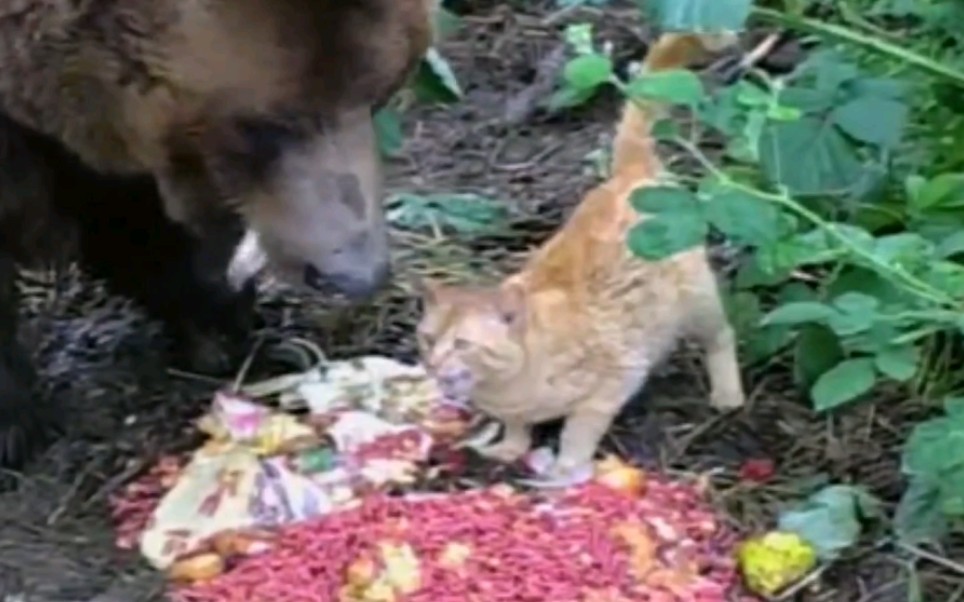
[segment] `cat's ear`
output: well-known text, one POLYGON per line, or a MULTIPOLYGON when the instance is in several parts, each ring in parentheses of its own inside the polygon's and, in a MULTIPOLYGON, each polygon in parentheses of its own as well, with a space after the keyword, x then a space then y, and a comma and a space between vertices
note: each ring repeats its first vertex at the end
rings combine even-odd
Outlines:
POLYGON ((496 307, 502 320, 507 324, 515 328, 519 328, 524 327, 526 313, 526 291, 523 284, 513 280, 507 280, 500 285, 496 298, 496 307))

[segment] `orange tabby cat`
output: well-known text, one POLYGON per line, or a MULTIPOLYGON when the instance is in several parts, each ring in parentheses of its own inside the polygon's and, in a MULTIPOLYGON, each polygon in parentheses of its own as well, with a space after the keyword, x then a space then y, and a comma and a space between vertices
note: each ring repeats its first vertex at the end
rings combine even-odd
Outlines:
MULTIPOLYGON (((475 288, 424 282, 424 313, 417 330, 422 360, 450 399, 473 403, 479 410, 504 422, 503 441, 479 450, 483 455, 506 462, 517 460, 531 448, 530 428, 537 423, 565 416, 558 456, 549 478, 563 478, 590 464, 600 441, 629 397, 641 387, 652 369, 672 351, 681 336, 694 336, 703 346, 712 389, 711 402, 717 409, 741 407, 744 399, 733 334, 721 304, 715 279, 703 247, 683 252, 660 262, 648 262, 632 255, 626 245, 627 231, 641 219, 628 200, 635 189, 658 184, 663 170, 650 131, 656 108, 627 103, 615 137, 611 177, 584 198, 562 229, 532 255, 523 269, 496 286, 475 288)), ((720 37, 666 33, 649 52, 643 68, 651 71, 683 67, 706 51, 720 49, 720 37)))

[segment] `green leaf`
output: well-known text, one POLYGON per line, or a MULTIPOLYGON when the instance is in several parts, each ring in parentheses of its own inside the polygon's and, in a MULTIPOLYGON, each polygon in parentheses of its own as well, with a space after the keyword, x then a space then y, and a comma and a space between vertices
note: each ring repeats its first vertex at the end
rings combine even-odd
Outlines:
POLYGON ((873 358, 860 358, 844 360, 820 376, 811 390, 811 396, 818 411, 824 411, 834 408, 854 399, 867 392, 873 387, 876 381, 875 365, 873 358))
POLYGON ((861 73, 859 67, 847 59, 837 48, 819 48, 806 60, 802 70, 814 80, 816 91, 833 96, 836 104, 840 93, 844 91, 844 86, 860 78, 861 73))
POLYGON ((734 293, 724 296, 724 303, 730 323, 735 331, 741 336, 749 335, 759 328, 759 323, 762 314, 759 298, 754 293, 746 291, 739 291, 734 293))
POLYGON ((785 281, 792 274, 792 269, 785 269, 778 271, 767 271, 762 269, 758 256, 760 251, 756 250, 750 257, 746 263, 740 267, 735 277, 734 284, 737 288, 745 289, 762 286, 764 287, 775 286, 785 281))
POLYGON ((674 254, 694 247, 703 243, 708 232, 708 228, 702 207, 694 194, 683 188, 670 186, 641 187, 632 193, 629 201, 637 211, 648 216, 630 230, 628 237, 628 245, 632 252, 642 258, 652 261, 662 260, 674 254))
POLYGON ((643 5, 650 19, 661 29, 667 31, 703 32, 740 31, 744 29, 752 4, 751 0, 647 0, 643 5))
POLYGON ((646 218, 630 230, 628 237, 629 248, 635 255, 649 261, 659 261, 703 244, 708 231, 707 223, 701 213, 683 213, 667 214, 646 218))
POLYGON ((627 85, 626 92, 632 100, 654 100, 669 104, 694 106, 704 98, 705 92, 701 81, 697 75, 690 71, 682 69, 669 70, 644 73, 636 77, 627 85))
POLYGON ((413 85, 416 95, 420 101, 449 103, 456 102, 462 99, 463 93, 455 75, 449 63, 433 46, 427 52, 416 75, 413 85))
POLYGON ((774 327, 757 328, 748 335, 745 354, 746 362, 751 363, 766 360, 771 360, 792 342, 794 333, 789 326, 772 326, 774 327))
POLYGON ((950 258, 964 252, 964 231, 959 231, 951 234, 945 238, 937 245, 936 252, 939 257, 944 258, 950 258))
POLYGON ((757 249, 755 258, 761 270, 767 273, 781 274, 806 265, 821 264, 838 258, 844 254, 839 244, 831 240, 825 231, 816 229, 757 249))
POLYGON ((751 81, 744 80, 740 80, 733 85, 736 91, 736 101, 741 105, 748 107, 764 108, 770 105, 773 99, 770 91, 751 81))
POLYGON ((901 498, 896 510, 894 518, 894 529, 898 538, 905 543, 913 545, 937 540, 947 532, 948 524, 946 517, 942 514, 939 502, 941 490, 938 484, 926 478, 915 477, 911 479, 909 484, 901 498))
POLYGON ((881 262, 911 267, 921 263, 930 261, 933 257, 935 250, 935 244, 915 232, 902 232, 897 234, 882 236, 875 241, 873 252, 877 259, 881 262))
POLYGON ((942 173, 929 180, 924 181, 920 178, 908 179, 909 206, 916 212, 923 212, 964 207, 964 174, 958 173, 942 173))
POLYGON ((678 123, 671 119, 661 119, 652 124, 652 136, 658 140, 671 140, 680 136, 680 129, 678 123))
POLYGON ((413 229, 426 228, 449 228, 457 232, 470 235, 478 235, 485 234, 504 227, 508 216, 508 209, 505 203, 472 194, 445 194, 421 195, 404 193, 393 196, 386 201, 386 217, 390 223, 403 228, 413 229))
POLYGON ((838 276, 828 283, 824 283, 827 297, 836 298, 850 292, 859 292, 872 297, 884 304, 893 303, 902 303, 907 294, 891 281, 871 270, 860 267, 849 267, 841 270, 838 276))
POLYGON ((587 90, 568 87, 563 87, 556 90, 544 103, 545 107, 551 112, 555 112, 584 105, 592 99, 600 88, 592 88, 587 90))
POLYGON ((435 3, 434 20, 434 29, 437 40, 444 38, 456 32, 461 25, 461 21, 458 15, 449 10, 442 5, 443 0, 439 0, 435 3))
POLYGON ((948 470, 964 470, 960 457, 960 450, 964 444, 964 414, 953 414, 920 422, 914 428, 905 445, 902 461, 902 472, 911 476, 923 476, 939 480, 945 478, 948 470))
POLYGON ((743 244, 759 246, 775 242, 780 235, 780 212, 772 203, 744 191, 731 188, 718 187, 709 192, 709 201, 706 206, 706 215, 711 224, 729 237, 743 244))
POLYGON ((872 234, 865 229, 851 224, 835 222, 830 224, 835 231, 846 239, 852 245, 866 252, 870 253, 874 252, 876 240, 872 234))
POLYGON ((375 130, 379 148, 381 152, 384 156, 391 157, 397 156, 404 144, 404 135, 401 123, 401 117, 395 109, 387 107, 380 110, 374 115, 373 120, 375 130))
POLYGON ((846 194, 857 186, 864 176, 864 169, 852 147, 833 124, 807 115, 796 121, 786 122, 772 122, 765 128, 760 141, 760 164, 767 176, 774 184, 785 186, 795 195, 846 194))
POLYGON ((964 397, 947 397, 943 403, 945 412, 949 417, 964 419, 964 397))
POLYGON ((833 122, 849 135, 862 142, 888 148, 892 148, 899 143, 908 112, 907 106, 898 100, 876 96, 862 96, 853 99, 834 109, 832 116, 833 122))
POLYGON ((564 33, 564 38, 566 42, 574 51, 578 55, 588 55, 594 53, 593 46, 593 27, 591 23, 585 22, 567 24, 564 33))
POLYGON ((844 355, 843 350, 837 337, 830 329, 818 324, 811 324, 804 327, 800 332, 794 347, 794 379, 799 387, 809 389, 819 377, 840 362, 844 355))
POLYGON ((858 292, 851 291, 845 293, 834 299, 833 303, 840 311, 850 313, 875 313, 879 306, 879 302, 875 297, 858 292))
POLYGON ((836 312, 832 307, 818 302, 792 302, 781 306, 773 310, 763 318, 761 325, 794 324, 813 322, 821 322, 834 316, 836 312))
POLYGON ((594 53, 578 56, 571 61, 564 67, 564 79, 569 86, 577 90, 583 91, 592 90, 609 81, 613 74, 613 64, 610 58, 602 54, 594 53))
POLYGON ((880 350, 875 357, 875 363, 878 370, 882 373, 894 380, 901 382, 907 381, 916 374, 921 359, 919 349, 913 345, 892 346, 880 350))
POLYGON ((801 110, 795 107, 790 107, 777 104, 773 104, 767 108, 766 117, 771 120, 776 121, 795 121, 801 118, 803 114, 801 110))
POLYGON ((941 492, 940 503, 940 507, 943 514, 949 517, 960 518, 964 517, 964 470, 959 468, 958 470, 950 471, 941 484, 940 488, 941 492))
POLYGON ((793 302, 818 301, 819 299, 817 292, 812 288, 801 282, 791 282, 782 287, 777 294, 776 301, 781 304, 793 302))
POLYGON ((630 197, 630 204, 640 213, 652 215, 663 213, 672 213, 681 212, 686 213, 701 211, 700 204, 696 196, 690 191, 684 188, 675 186, 645 186, 635 189, 630 197))
POLYGON ((870 495, 858 488, 842 485, 833 485, 821 489, 797 507, 781 514, 778 520, 778 530, 795 533, 812 545, 818 557, 825 561, 833 560, 844 550, 854 545, 860 536, 862 530, 861 517, 868 515, 875 515, 879 514, 878 503, 870 495))
POLYGON ((920 279, 944 293, 949 299, 960 298, 964 295, 964 266, 954 261, 938 260, 922 266, 918 275, 920 279))
POLYGON ((877 299, 871 296, 856 292, 847 292, 834 300, 833 305, 838 311, 828 319, 828 324, 838 336, 849 336, 868 330, 878 318, 877 309, 880 303, 877 299))

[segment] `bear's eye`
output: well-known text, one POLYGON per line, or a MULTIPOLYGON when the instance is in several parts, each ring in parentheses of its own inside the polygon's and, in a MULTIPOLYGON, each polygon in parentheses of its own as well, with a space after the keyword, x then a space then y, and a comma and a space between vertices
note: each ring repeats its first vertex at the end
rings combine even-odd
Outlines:
POLYGON ((299 137, 295 131, 284 124, 262 119, 241 118, 237 120, 235 124, 236 130, 242 140, 243 148, 241 153, 251 169, 262 170, 266 169, 275 163, 285 149, 297 141, 299 137))

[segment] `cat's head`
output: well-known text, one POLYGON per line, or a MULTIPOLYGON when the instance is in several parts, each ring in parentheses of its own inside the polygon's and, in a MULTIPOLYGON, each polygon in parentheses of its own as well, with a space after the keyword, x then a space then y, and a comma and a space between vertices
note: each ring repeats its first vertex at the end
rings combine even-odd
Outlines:
POLYGON ((417 328, 417 339, 421 361, 437 382, 448 400, 455 403, 466 404, 470 402, 474 391, 479 387, 496 385, 515 376, 523 367, 526 357, 523 338, 526 324, 525 292, 521 284, 508 280, 497 286, 480 288, 446 285, 428 280, 421 285, 422 317, 417 328))

